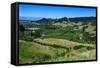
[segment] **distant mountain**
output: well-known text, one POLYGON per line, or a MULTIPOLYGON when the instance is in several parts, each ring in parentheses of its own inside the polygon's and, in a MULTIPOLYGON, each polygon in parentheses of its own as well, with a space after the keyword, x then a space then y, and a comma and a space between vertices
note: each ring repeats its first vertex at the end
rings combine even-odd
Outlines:
POLYGON ((74 23, 80 22, 84 22, 82 23, 87 22, 92 22, 90 23, 96 22, 96 17, 80 17, 70 18, 64 17, 56 19, 48 18, 42 18, 38 17, 40 18, 34 17, 20 17, 20 23, 28 22, 29 23, 33 23, 46 24, 51 24, 59 22, 59 23, 63 23, 63 21, 70 22, 76 22, 74 23))
POLYGON ((96 21, 96 17, 77 17, 73 18, 61 17, 63 18, 55 19, 47 18, 43 18, 39 20, 35 21, 38 23, 49 23, 53 22, 57 23, 58 22, 62 23, 63 21, 70 22, 76 22, 74 23, 81 22, 95 22, 96 21))
POLYGON ((61 17, 63 18, 56 19, 55 22, 59 22, 66 21, 68 22, 68 18, 66 17, 61 17))
POLYGON ((48 23, 46 24, 51 23, 54 21, 55 21, 55 19, 47 18, 43 18, 39 20, 35 22, 37 22, 38 23, 45 24, 48 23))
POLYGON ((70 18, 68 19, 72 22, 95 22, 96 21, 96 17, 76 17, 74 18, 70 18))
POLYGON ((41 17, 21 17, 20 15, 19 19, 22 20, 27 20, 36 21, 42 19, 41 17))

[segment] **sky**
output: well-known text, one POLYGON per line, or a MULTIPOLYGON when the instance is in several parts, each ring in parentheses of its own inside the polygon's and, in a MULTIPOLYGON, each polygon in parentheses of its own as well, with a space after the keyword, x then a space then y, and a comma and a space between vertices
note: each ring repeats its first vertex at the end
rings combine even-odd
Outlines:
POLYGON ((50 18, 55 18, 68 17, 72 17, 70 18, 75 17, 90 17, 91 16, 96 17, 96 9, 94 8, 86 8, 80 7, 82 8, 76 7, 71 7, 67 6, 69 7, 54 6, 50 6, 36 5, 31 5, 27 4, 29 5, 25 4, 19 4, 19 16, 22 17, 35 17, 50 18))

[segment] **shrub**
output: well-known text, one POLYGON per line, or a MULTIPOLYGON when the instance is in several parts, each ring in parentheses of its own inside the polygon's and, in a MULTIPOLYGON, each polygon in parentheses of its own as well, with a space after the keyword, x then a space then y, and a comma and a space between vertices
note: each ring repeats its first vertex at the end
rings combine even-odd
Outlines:
POLYGON ((28 41, 33 41, 34 38, 31 36, 26 36, 28 37, 24 37, 23 40, 28 41))

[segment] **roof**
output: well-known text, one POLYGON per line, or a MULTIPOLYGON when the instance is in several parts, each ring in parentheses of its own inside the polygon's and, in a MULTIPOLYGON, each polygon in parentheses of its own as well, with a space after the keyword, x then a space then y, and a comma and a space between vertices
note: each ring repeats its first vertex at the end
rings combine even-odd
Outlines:
POLYGON ((41 28, 39 28, 25 28, 25 30, 37 30, 41 28))

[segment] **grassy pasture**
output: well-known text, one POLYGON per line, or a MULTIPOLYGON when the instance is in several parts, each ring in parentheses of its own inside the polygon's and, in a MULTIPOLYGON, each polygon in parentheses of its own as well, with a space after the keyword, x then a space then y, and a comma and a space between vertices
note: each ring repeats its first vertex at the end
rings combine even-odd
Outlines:
POLYGON ((51 21, 46 23, 45 21, 41 21, 41 23, 38 22, 34 23, 25 23, 19 25, 21 25, 19 31, 19 64, 24 64, 37 63, 54 62, 71 61, 88 60, 95 60, 96 58, 96 25, 92 21, 88 22, 71 22, 55 20, 59 22, 55 22, 54 19, 51 23, 51 21), (32 30, 28 32, 28 30, 25 31, 30 34, 26 34, 24 33, 26 28, 38 28, 38 30, 32 30))
POLYGON ((69 52, 68 48, 82 45, 85 46, 96 46, 92 44, 84 44, 71 41, 60 39, 56 39, 52 38, 42 39, 44 40, 37 38, 39 39, 34 39, 34 40, 39 42, 33 42, 35 41, 30 42, 29 41, 27 42, 28 41, 19 40, 20 45, 18 46, 20 46, 19 49, 19 58, 20 62, 19 62, 20 64, 31 63, 40 63, 49 62, 53 62, 68 61, 82 60, 86 60, 95 59, 95 56, 94 55, 88 56, 86 56, 93 52, 95 53, 93 50, 93 49, 88 50, 87 48, 83 48, 83 47, 75 49, 76 50, 72 50, 69 52), (41 42, 46 44, 37 43, 40 42, 41 42), (56 47, 54 46, 57 45, 56 47), (71 59, 70 57, 71 55, 71 59))

